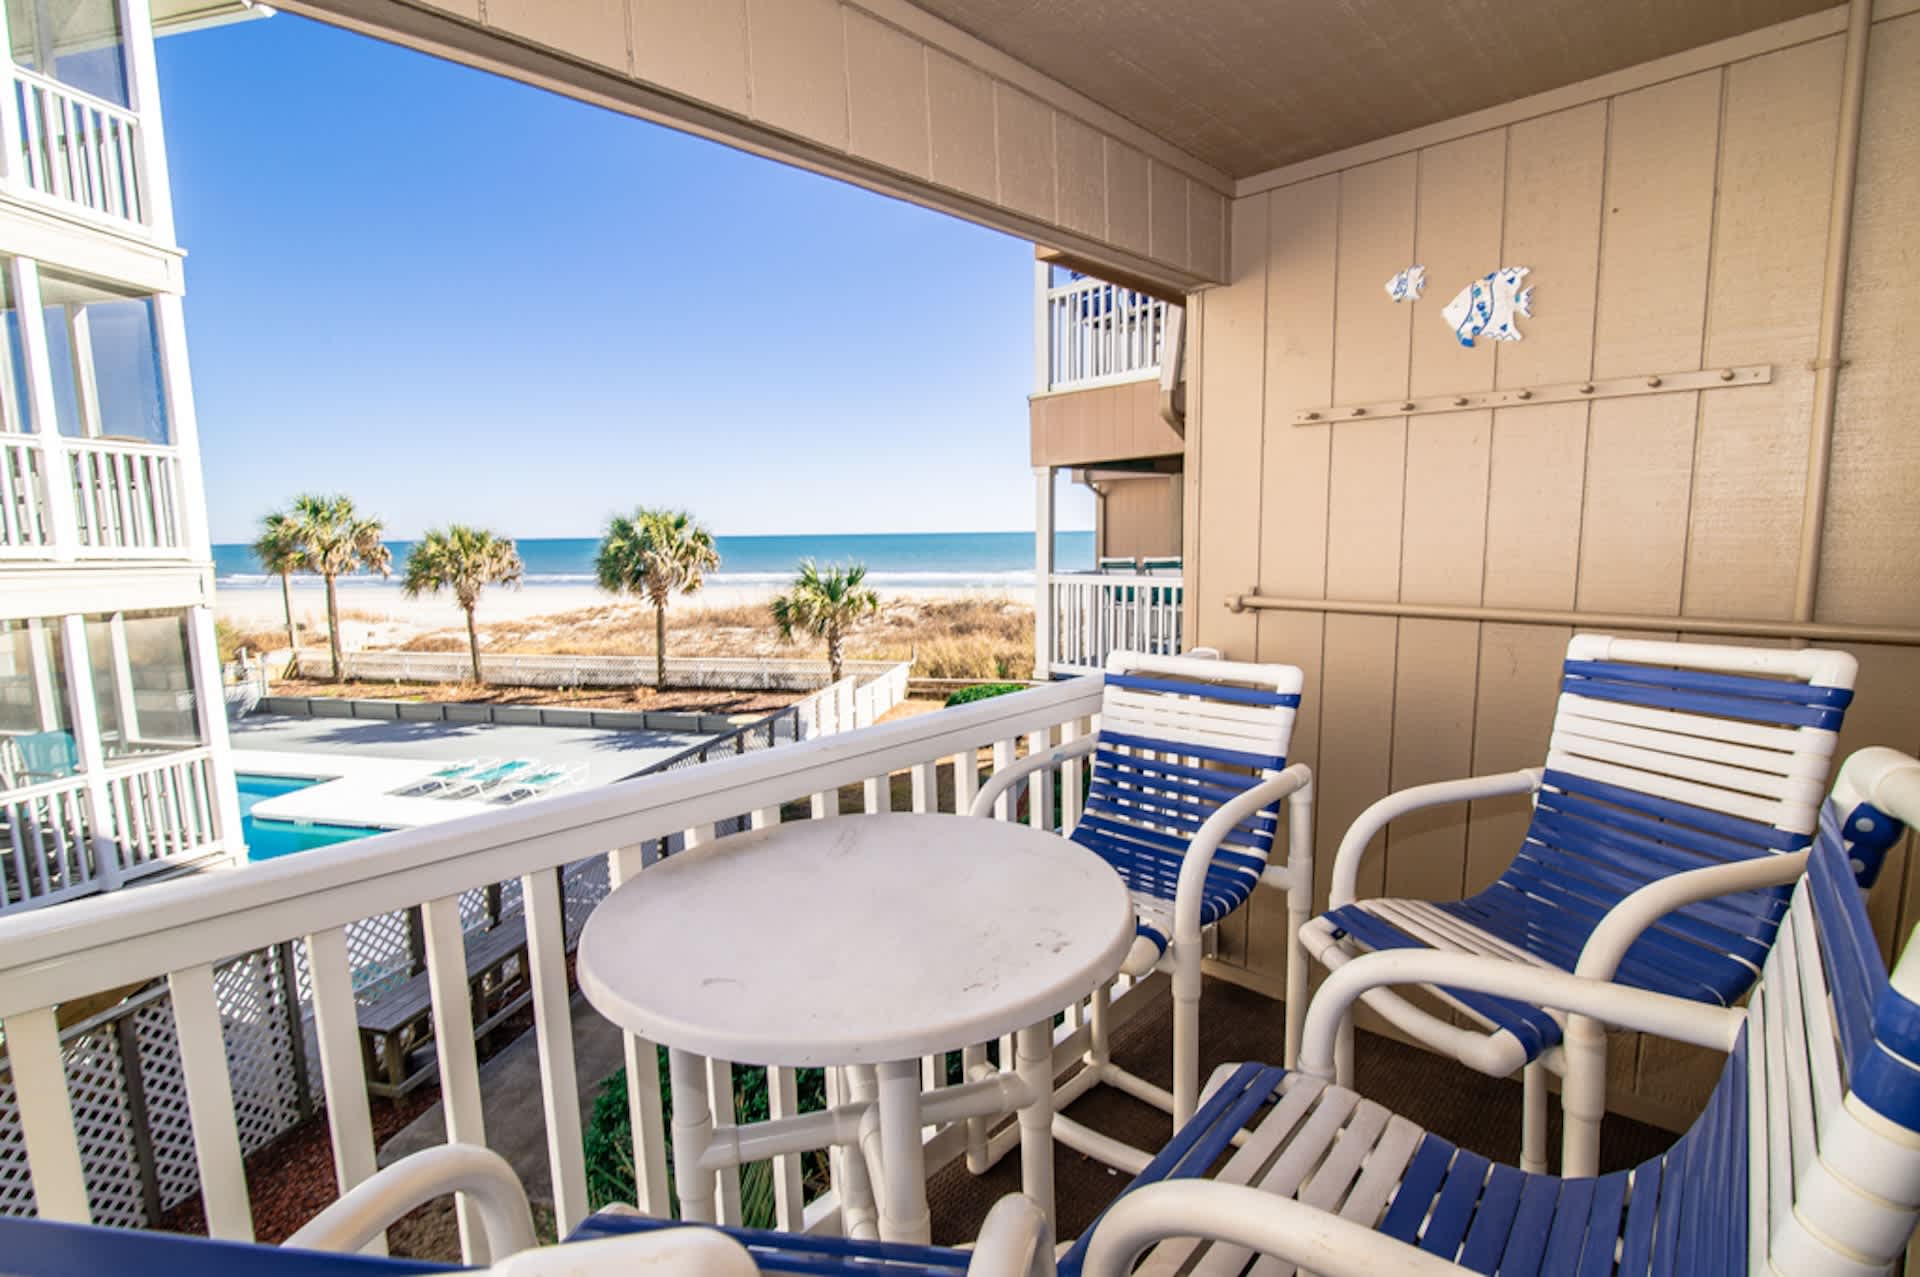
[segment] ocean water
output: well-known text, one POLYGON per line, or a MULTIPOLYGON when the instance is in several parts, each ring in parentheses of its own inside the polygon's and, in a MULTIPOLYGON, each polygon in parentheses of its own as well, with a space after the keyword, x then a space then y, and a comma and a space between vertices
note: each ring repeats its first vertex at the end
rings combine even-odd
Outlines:
MULTIPOLYGON (((722 536, 715 538, 722 565, 708 580, 715 585, 780 585, 790 581, 799 563, 808 557, 825 564, 865 563, 870 584, 885 588, 1030 588, 1034 580, 1034 541, 1031 532, 722 536)), ((530 538, 517 541, 528 585, 592 585, 594 555, 598 544, 595 538, 530 538)), ((222 588, 266 587, 277 582, 266 575, 245 544, 213 545, 217 585, 222 588)), ((1059 532, 1056 542, 1056 566, 1062 571, 1085 570, 1093 567, 1093 533, 1059 532)), ((412 545, 408 541, 388 541, 397 572, 412 545)))

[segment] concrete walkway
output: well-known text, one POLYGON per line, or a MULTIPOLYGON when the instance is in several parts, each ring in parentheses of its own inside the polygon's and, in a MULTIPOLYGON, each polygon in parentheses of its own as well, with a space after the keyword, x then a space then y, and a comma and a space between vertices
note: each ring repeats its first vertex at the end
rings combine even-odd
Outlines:
MULTIPOLYGON (((532 1201, 552 1204, 553 1195, 536 1034, 530 1029, 480 1068, 481 1102, 487 1145, 510 1163, 532 1201)), ((577 996, 572 1003, 573 1033, 583 1132, 590 1119, 593 1099, 605 1078, 625 1064, 621 1033, 577 996)), ((378 1150, 378 1162, 383 1167, 411 1153, 447 1142, 443 1104, 435 1103, 378 1150)))

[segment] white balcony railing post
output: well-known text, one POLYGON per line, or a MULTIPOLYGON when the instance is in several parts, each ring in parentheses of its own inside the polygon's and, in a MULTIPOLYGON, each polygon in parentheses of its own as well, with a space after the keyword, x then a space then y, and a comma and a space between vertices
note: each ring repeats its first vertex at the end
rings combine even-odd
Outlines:
POLYGON ((58 416, 52 390, 52 365, 44 325, 36 320, 44 313, 37 265, 31 258, 14 257, 9 265, 16 313, 23 318, 18 327, 22 367, 16 371, 28 388, 29 416, 41 454, 41 471, 46 532, 52 558, 64 560, 73 558, 80 538, 72 496, 66 441, 58 430, 58 416))

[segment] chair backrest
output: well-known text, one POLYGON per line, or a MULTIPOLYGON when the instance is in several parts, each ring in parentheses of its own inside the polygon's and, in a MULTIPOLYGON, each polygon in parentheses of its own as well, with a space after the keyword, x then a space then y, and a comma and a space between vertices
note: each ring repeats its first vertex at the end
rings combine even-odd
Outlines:
MULTIPOLYGON (((1846 652, 1671 643, 1579 634, 1570 644, 1540 792, 1525 847, 1503 878, 1529 910, 1554 910, 1594 922, 1624 895, 1666 875, 1719 863, 1805 848, 1813 837, 1842 718, 1851 699, 1856 663, 1846 652)), ((1697 996, 1729 1002, 1745 991, 1772 943, 1788 896, 1784 887, 1688 906, 1639 939, 1619 971, 1622 981, 1678 992, 1679 971, 1697 996)), ((1885 844, 1860 847, 1869 883, 1885 844)), ((1571 967, 1586 929, 1568 929, 1565 964, 1571 967)))
MULTIPOLYGON (((1223 803, 1284 768, 1304 678, 1299 667, 1244 663, 1205 658, 1114 652, 1106 664, 1099 736, 1084 813, 1072 836, 1113 863, 1133 890, 1168 901, 1173 898, 1182 856, 1193 834, 1223 803)), ((1210 876, 1243 900, 1266 865, 1278 820, 1277 805, 1264 808, 1236 827, 1223 841, 1210 876)))
POLYGON ((1744 1148, 1731 1147, 1728 1156, 1746 1155, 1745 1200, 1724 1205, 1746 1216, 1749 1270, 1761 1271, 1764 1255, 1778 1272, 1882 1272, 1904 1251, 1920 1217, 1920 942, 1916 933, 1890 976, 1855 880, 1859 834, 1899 836, 1903 822, 1920 822, 1920 763, 1890 750, 1872 749, 1849 758, 1834 799, 1825 804, 1809 864, 1749 1006, 1742 1077, 1722 1080, 1744 1084, 1744 1148), (1893 799, 1888 813, 1857 799, 1877 789, 1893 799))
POLYGON ((61 778, 75 774, 78 769, 78 753, 75 741, 71 734, 61 729, 25 734, 14 738, 27 772, 42 778, 61 778))
POLYGON ((1125 572, 1130 573, 1138 570, 1138 560, 1133 556, 1099 556, 1096 561, 1098 570, 1102 572, 1125 572))

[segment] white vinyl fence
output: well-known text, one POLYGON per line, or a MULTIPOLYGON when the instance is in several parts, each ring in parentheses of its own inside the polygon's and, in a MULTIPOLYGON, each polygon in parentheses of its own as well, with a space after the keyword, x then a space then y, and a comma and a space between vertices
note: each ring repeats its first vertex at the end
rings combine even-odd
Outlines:
MULTIPOLYGON (((156 1227, 167 1212, 199 1191, 200 1181, 168 986, 156 981, 109 1010, 63 1030, 60 1045, 94 1222, 127 1227, 156 1227)), ((242 1153, 251 1153, 313 1116, 325 1106, 306 945, 282 942, 215 966, 214 983, 242 1153)), ((873 675, 853 675, 761 720, 654 765, 638 775, 679 770, 719 758, 752 753, 868 726, 905 698, 909 662, 901 662, 873 675)), ((397 909, 360 919, 344 928, 352 994, 358 1005, 370 1004, 426 968, 424 929, 417 909, 397 909)), ((11 1071, 0 1061, 0 1214, 33 1214, 36 1207, 11 1071)), ((566 944, 571 949, 588 915, 609 890, 608 858, 597 854, 562 866, 560 889, 566 944)), ((522 879, 462 890, 457 907, 463 934, 469 938, 525 912, 522 879)), ((678 834, 652 841, 641 853, 648 864, 680 846, 678 834)), ((746 814, 714 822, 718 833, 734 832, 752 821, 746 814)))
MULTIPOLYGON (((531 687, 654 686, 657 664, 651 655, 615 656, 565 656, 482 652, 483 672, 488 683, 531 687)), ((826 686, 831 674, 825 661, 755 657, 667 657, 667 685, 678 688, 745 690, 813 690, 826 686)), ((352 679, 432 683, 471 682, 473 665, 467 651, 451 652, 358 651, 344 653, 342 675, 352 679)), ((329 677, 331 672, 330 656, 324 649, 301 649, 297 655, 298 670, 304 677, 329 677)), ((895 664, 885 660, 848 660, 844 671, 870 678, 886 674, 895 664)))

